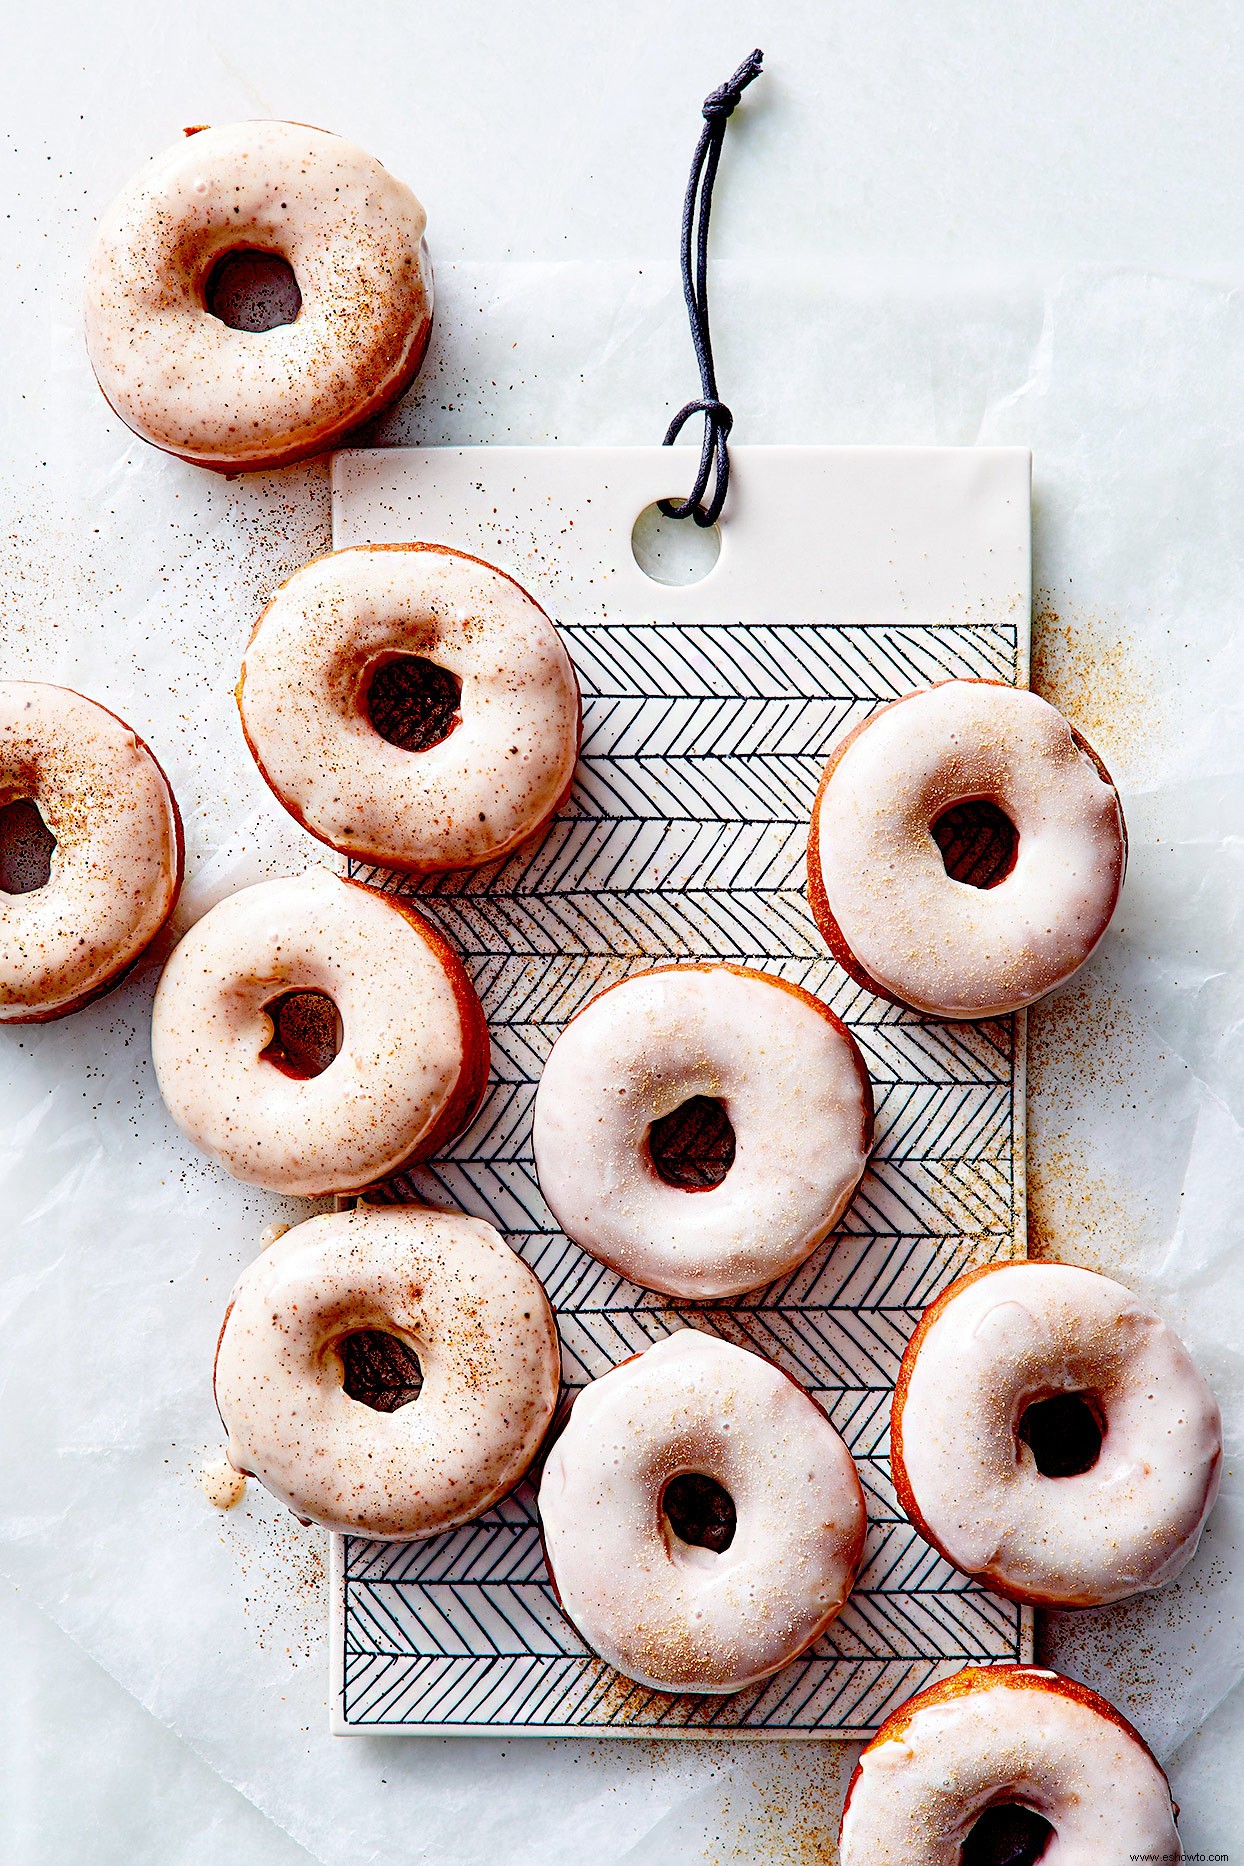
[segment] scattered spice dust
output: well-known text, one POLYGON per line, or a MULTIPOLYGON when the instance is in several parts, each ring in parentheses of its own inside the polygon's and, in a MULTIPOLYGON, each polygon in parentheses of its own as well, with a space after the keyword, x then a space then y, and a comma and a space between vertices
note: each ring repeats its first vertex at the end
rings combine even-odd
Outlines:
POLYGON ((227 1526, 222 1525, 222 1537, 235 1562, 245 1615, 260 1649, 284 1651, 293 1666, 322 1661, 329 1617, 328 1533, 313 1525, 305 1526, 264 1494, 258 1484, 250 1484, 246 1505, 231 1512, 227 1526))
POLYGON ((837 1832, 846 1787, 859 1752, 856 1744, 815 1743, 766 1746, 763 1752, 747 1749, 747 1781, 721 1800, 717 1817, 718 1835, 708 1840, 701 1858, 706 1866, 736 1866, 762 1860, 769 1866, 838 1866, 837 1832))
POLYGON ((1029 1013, 1028 1060, 1028 1253, 1035 1259, 1066 1261, 1126 1279, 1129 1264, 1141 1260, 1156 1240, 1157 1218, 1146 1211, 1125 1177, 1102 1170, 1099 1162, 1090 1167, 1075 1134, 1083 1115, 1086 1082, 1124 1107, 1131 1107, 1145 1050, 1136 1013, 1111 989, 1106 975, 1090 969, 1063 991, 1033 1007, 1029 1013))
POLYGON ((1116 780, 1136 780, 1145 770, 1155 750, 1166 708, 1161 705, 1161 684, 1155 665, 1135 641, 1134 633, 1119 616, 1057 600, 1048 592, 1037 592, 1033 603, 1031 688, 1065 714, 1104 760, 1116 780))
POLYGON ((1093 1609, 1091 1653, 1086 1642, 1084 1616, 1075 1612, 1043 1612, 1037 1616, 1037 1663, 1082 1679, 1107 1696, 1143 1732, 1158 1708, 1180 1700, 1195 1686, 1203 1664, 1196 1629, 1202 1622, 1195 1597, 1223 1584, 1221 1572, 1214 1574, 1212 1563, 1207 1574, 1186 1578, 1178 1587, 1093 1609))
MULTIPOLYGON (((854 1742, 749 1742, 745 1739, 682 1743, 639 1738, 627 1742, 594 1744, 581 1752, 585 1761, 608 1767, 611 1780, 606 1792, 624 1794, 630 1777, 661 1783, 677 1820, 684 1809, 677 1833, 689 1866, 755 1866, 838 1866, 837 1834, 846 1790, 862 1745, 854 1742)), ((651 1708, 664 1702, 663 1696, 634 1688, 651 1708)))

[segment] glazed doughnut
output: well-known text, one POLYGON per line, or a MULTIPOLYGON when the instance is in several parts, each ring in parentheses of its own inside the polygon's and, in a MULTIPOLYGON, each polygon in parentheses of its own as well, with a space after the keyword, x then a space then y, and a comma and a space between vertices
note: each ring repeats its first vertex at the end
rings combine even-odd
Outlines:
POLYGON ((854 1462, 826 1414, 793 1380, 756 1354, 688 1328, 657 1343, 580 1391, 545 1463, 538 1499, 549 1572, 564 1611, 591 1649, 626 1676, 657 1690, 725 1694, 769 1676, 807 1649, 843 1608, 862 1561, 867 1516, 854 1462))
POLYGON ((0 690, 0 1023, 51 1021, 77 1009, 119 982, 167 922, 176 903, 183 875, 183 839, 179 813, 168 781, 146 744, 118 716, 74 691, 42 682, 2 681, 0 690))
POLYGON ((1051 1607, 1091 1607, 1164 1585, 1191 1559, 1217 1491, 1222 1445, 1219 1407, 1179 1337, 1120 1284, 1087 1269, 1052 1263, 1020 1262, 986 1267, 958 1279, 927 1309, 905 1353, 892 1405, 891 1463, 898 1498, 917 1530, 955 1566, 1015 1600, 1051 1607))
POLYGON ((262 773, 282 804, 310 831, 342 854, 410 872, 475 867, 507 853, 543 827, 569 793, 579 744, 580 700, 573 666, 551 621, 518 584, 483 561, 437 545, 349 548, 314 561, 283 585, 259 619, 247 651, 237 692, 244 734, 262 773))
POLYGON ((429 339, 432 310, 431 274, 423 239, 426 215, 413 194, 364 151, 340 137, 300 124, 261 120, 201 129, 156 158, 124 189, 104 215, 89 264, 86 297, 86 345, 100 388, 118 416, 143 439, 196 464, 226 471, 283 465, 324 450, 402 393, 420 367, 429 339), (242 251, 283 257, 295 275, 302 303, 295 320, 264 331, 235 330, 207 309, 212 271, 225 256, 242 251))
POLYGON ((217 1348, 214 1383, 233 1468, 259 1480, 298 1515, 337 1531, 401 1540, 427 1537, 474 1518, 511 1490, 529 1467, 552 1417, 558 1393, 559 1347, 553 1315, 538 1279, 489 1224, 461 1215, 417 1207, 360 1208, 310 1219, 288 1232, 245 1269, 232 1294, 217 1348))
POLYGON ((1039 1859, 1064 1866, 1101 1866, 1130 1859, 1176 1861, 1183 1859, 1167 1778, 1137 1732, 1110 1704, 1082 1684, 1034 1667, 968 1668, 924 1690, 899 1707, 862 1752, 849 1786, 840 1833, 840 1866, 1034 1866, 1039 1859))
POLYGON ((814 806, 808 852, 809 898, 815 919, 835 958, 871 991, 936 1017, 974 1019, 998 1016, 1028 1005, 1065 982, 1089 957, 1109 926, 1122 882, 1127 850, 1120 799, 1098 757, 1057 711, 1035 694, 996 682, 954 679, 882 707, 851 734, 829 760, 814 806), (1017 837, 1011 868, 981 885, 952 878, 933 832, 949 811, 971 802, 992 805, 1007 818, 1017 837))
POLYGON ((534 1105, 533 1146, 541 1193, 566 1234, 612 1269, 643 1286, 680 1297, 716 1298, 754 1289, 792 1271, 829 1234, 853 1195, 872 1145, 873 1105, 868 1073, 852 1036, 820 1000, 786 981, 747 968, 720 964, 654 968, 604 990, 576 1015, 558 1039, 546 1063, 534 1105), (710 1128, 718 1156, 710 1172, 697 1176, 663 1153, 672 1125, 685 1121, 710 1128))
POLYGON ((477 1113, 487 1079, 488 1039, 482 1010, 466 972, 444 939, 403 900, 321 870, 248 887, 212 908, 183 938, 164 968, 153 1010, 152 1053, 161 1093, 179 1129, 237 1178, 277 1191, 311 1196, 359 1190, 444 1147, 477 1113), (307 994, 331 1001, 340 1024, 339 1040, 308 1062, 291 1052, 282 1027, 283 1006, 307 994))

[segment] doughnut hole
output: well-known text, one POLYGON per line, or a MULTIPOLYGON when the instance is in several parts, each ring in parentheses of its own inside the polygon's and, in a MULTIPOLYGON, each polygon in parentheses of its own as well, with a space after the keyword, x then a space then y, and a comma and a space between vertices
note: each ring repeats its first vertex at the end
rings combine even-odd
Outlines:
POLYGON ((12 896, 41 889, 50 879, 52 854, 57 845, 56 839, 48 829, 35 802, 25 797, 0 806, 0 891, 12 896))
POLYGON ((723 1183, 734 1161, 736 1146, 735 1133, 723 1102, 697 1094, 651 1125, 648 1135, 648 1151, 657 1174, 667 1184, 685 1191, 709 1190, 723 1183))
POLYGON ((1038 1469, 1043 1476, 1054 1478, 1077 1476, 1090 1470, 1099 1458, 1105 1431, 1104 1417, 1095 1396, 1085 1392, 1063 1392, 1031 1403, 1024 1410, 1019 1421, 1019 1436, 1030 1448, 1038 1469))
POLYGON ((1057 1830, 1040 1815, 1022 1804, 1002 1803, 986 1808, 977 1819, 964 1842, 961 1852, 962 1866, 1035 1866, 1043 1857, 1057 1830))
POLYGON ((365 1329, 346 1335, 335 1345, 343 1367, 343 1388, 348 1397, 376 1411, 390 1413, 418 1399, 423 1383, 422 1371, 416 1354, 401 1338, 381 1330, 365 1329))
POLYGON ((258 334, 296 321, 303 303, 296 276, 285 258, 275 253, 246 249, 231 251, 217 259, 209 271, 203 289, 205 307, 211 315, 232 329, 258 334))
POLYGON ((986 798, 957 803, 940 815, 930 826, 930 832, 940 851, 947 874, 960 883, 985 890, 995 887, 1012 872, 1017 858, 1019 838, 1015 826, 999 806, 986 798))
POLYGON ((270 1042, 261 1052, 261 1057, 292 1079, 309 1080, 323 1073, 339 1053, 343 1037, 343 1026, 335 1003, 325 992, 303 989, 284 993, 263 1007, 271 1023, 273 1034, 270 1042))
POLYGON ((716 1480, 702 1473, 688 1472, 672 1478, 662 1493, 661 1508, 675 1536, 684 1543, 720 1554, 728 1549, 734 1538, 736 1527, 736 1511, 732 1497, 716 1480))
POLYGON ((374 729, 386 742, 408 752, 423 752, 447 738, 461 720, 460 705, 462 689, 461 680, 449 670, 420 655, 397 654, 373 666, 364 694, 364 707, 374 729))

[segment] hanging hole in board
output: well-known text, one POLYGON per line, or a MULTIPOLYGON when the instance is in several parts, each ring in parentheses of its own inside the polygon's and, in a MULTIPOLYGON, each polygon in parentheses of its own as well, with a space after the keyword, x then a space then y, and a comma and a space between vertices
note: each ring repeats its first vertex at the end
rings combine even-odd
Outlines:
POLYGON ((645 507, 635 521, 631 536, 632 553, 640 570, 652 580, 665 585, 688 586, 703 580, 715 568, 721 549, 721 535, 717 523, 704 528, 691 520, 675 520, 662 513, 659 500, 645 507))

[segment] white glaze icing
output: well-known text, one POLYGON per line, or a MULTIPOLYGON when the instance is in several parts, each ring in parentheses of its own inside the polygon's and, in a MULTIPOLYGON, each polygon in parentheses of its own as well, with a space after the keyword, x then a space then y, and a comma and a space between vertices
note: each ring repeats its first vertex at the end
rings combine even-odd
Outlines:
POLYGON ((296 878, 262 882, 220 902, 185 935, 165 966, 153 1009, 152 1055, 161 1092, 178 1127, 236 1177, 281 1192, 315 1195, 355 1190, 386 1176, 427 1147, 445 1142, 471 1115, 487 1069, 487 1038, 477 1000, 458 961, 425 923, 411 918, 390 898, 318 869, 296 878), (342 1025, 341 1048, 327 1069, 309 1080, 292 1079, 262 1055, 274 1032, 264 1005, 294 989, 320 991, 334 1000, 342 1025), (443 1126, 458 1106, 455 1129, 443 1126))
POLYGON ((0 892, 0 1022, 38 1020, 70 1012, 120 976, 143 952, 172 912, 181 882, 180 829, 172 792, 154 757, 129 726, 98 704, 68 689, 40 682, 0 681, 0 805, 31 799, 56 842, 46 884, 17 895, 0 892))
POLYGON ((793 1269, 828 1235, 855 1191, 871 1145, 872 1099, 866 1071, 852 1038, 819 1001, 766 975, 720 965, 662 968, 634 976, 600 994, 567 1025, 546 1062, 534 1105, 533 1144, 541 1192, 566 1233, 597 1257, 641 1285, 680 1296, 719 1297, 755 1288, 793 1269), (696 1095, 721 1101, 736 1134, 735 1161, 718 1187, 690 1192, 662 1181, 647 1147, 650 1126, 696 1095))
POLYGON ((1222 1452, 1219 1407, 1179 1337, 1120 1284, 1083 1268, 1034 1262, 1006 1265, 952 1287, 923 1336, 913 1341, 896 1394, 893 1451, 896 1479, 903 1474, 931 1537, 955 1565, 1020 1596, 1055 1605, 1097 1605, 1165 1584, 1191 1557, 1216 1494, 1222 1452), (1092 1394, 1106 1425, 1096 1464, 1078 1476, 1044 1477, 1018 1429, 1026 1405, 1062 1391, 1092 1394))
POLYGON ((559 1348, 553 1316, 539 1281, 492 1227, 476 1218, 413 1207, 360 1207, 299 1224, 246 1267, 234 1290, 217 1352, 215 1389, 233 1466, 257 1477, 296 1513, 333 1529, 400 1540, 427 1537, 475 1517, 509 1491, 530 1465, 552 1416, 558 1392, 559 1348), (375 1330, 396 1336, 417 1354, 423 1380, 417 1398, 391 1412, 378 1411, 345 1393, 339 1343, 351 1333, 375 1330))
POLYGON ((200 1474, 200 1486, 204 1494, 213 1507, 222 1511, 227 1511, 237 1506, 245 1496, 247 1484, 246 1476, 235 1469, 227 1459, 215 1459, 205 1464, 200 1474))
POLYGON ((863 971, 893 997, 933 1015, 981 1019, 1018 1009, 1064 983, 1089 956, 1109 925, 1123 876, 1126 843, 1119 799, 1056 710, 1032 693, 991 682, 951 681, 899 701, 877 713, 828 770, 815 806, 809 860, 814 908, 819 882, 841 938, 863 971), (930 826, 957 802, 987 799, 1003 810, 1019 834, 1013 871, 986 890, 954 880, 947 872, 930 826))
POLYGON ((342 853, 414 871, 475 866, 502 855, 531 835, 553 812, 571 783, 578 746, 580 700, 572 663, 548 616, 510 577, 470 557, 432 546, 349 549, 310 563, 283 586, 261 616, 246 654, 237 695, 244 731, 266 779, 282 802, 317 835, 342 853), (442 741, 416 754, 390 744, 374 729, 365 706, 371 670, 396 654, 422 655, 461 681, 460 721, 442 741))
POLYGON ((431 318, 431 276, 423 243, 426 214, 412 193, 369 154, 342 138, 300 124, 259 120, 209 128, 189 136, 148 164, 104 213, 89 265, 86 298, 87 345, 98 381, 114 410, 140 436, 189 460, 221 468, 269 465, 320 450, 390 400, 408 381, 426 348, 431 318), (261 333, 233 329, 207 311, 204 292, 212 267, 224 254, 242 249, 278 254, 291 265, 303 302, 296 321, 261 333))
POLYGON ((713 1337, 684 1329, 606 1374, 577 1394, 568 1422, 548 1455, 539 1489, 539 1507, 550 1571, 564 1610, 592 1649, 625 1675, 656 1689, 727 1694, 773 1672, 804 1651, 842 1609, 859 1568, 867 1520, 854 1461, 826 1416, 807 1394, 765 1359, 713 1337), (737 1512, 734 1539, 721 1553, 681 1541, 663 1512, 662 1497, 669 1480, 687 1471, 710 1476, 730 1494, 737 1512))
POLYGON ((844 1815, 840 1841, 841 1866, 961 1866, 963 1842, 985 1808, 996 1802, 1017 1801, 1048 1820, 1055 1830, 1042 1856, 1042 1866, 1105 1866, 1135 1858, 1176 1862, 1182 1859, 1166 1777, 1135 1733, 1115 1720, 1105 1702, 1046 1671, 1009 1667, 960 1675, 952 1684, 974 1677, 975 1688, 938 1700, 936 1687, 901 1707, 862 1754, 844 1815))

